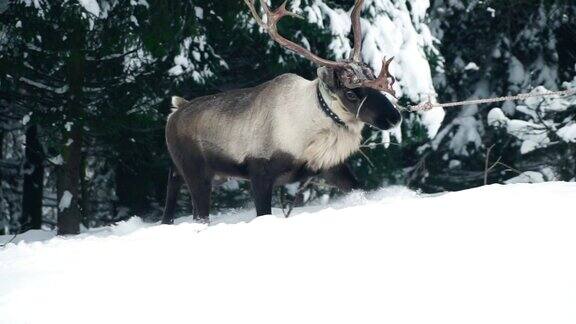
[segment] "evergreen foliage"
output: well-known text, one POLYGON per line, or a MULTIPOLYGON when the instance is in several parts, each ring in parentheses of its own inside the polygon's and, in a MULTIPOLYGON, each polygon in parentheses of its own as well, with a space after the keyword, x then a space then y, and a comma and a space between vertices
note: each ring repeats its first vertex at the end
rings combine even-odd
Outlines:
MULTIPOLYGON (((191 98, 259 84, 288 71, 312 79, 316 72, 311 63, 277 46, 255 25, 243 1, 82 0, 78 1, 13 0, 0 5, 0 233, 59 225, 61 234, 78 233, 80 226, 91 227, 123 220, 136 214, 154 220, 160 215, 163 205, 169 160, 164 143, 164 125, 172 94, 191 98)), ((441 101, 514 94, 542 86, 555 91, 574 78, 576 61, 576 4, 559 0, 512 2, 508 1, 434 0, 428 10, 428 0, 367 0, 363 15, 364 60, 378 70, 383 55, 398 57, 391 71, 399 77, 401 104, 419 102, 435 91, 441 101)), ((390 133, 365 129, 366 144, 349 162, 367 189, 389 184, 401 184, 431 192, 460 189, 484 184, 487 148, 491 147, 492 162, 499 158, 501 163, 489 173, 489 183, 502 182, 525 171, 539 171, 545 180, 574 180, 574 142, 560 138, 557 131, 574 124, 574 102, 566 103, 562 111, 540 108, 544 118, 538 121, 519 104, 509 102, 500 107, 505 118, 532 122, 548 129, 550 143, 527 155, 519 151, 523 141, 495 123, 489 124, 489 107, 467 107, 447 111, 446 118, 440 109, 428 114, 406 114, 402 128, 390 133)), ((346 18, 354 0, 293 0, 288 7, 304 16, 305 20, 287 19, 280 24, 280 32, 328 59, 346 59, 352 47, 346 18)), ((213 192, 216 208, 244 207, 250 199, 246 183, 231 181, 213 192)), ((307 200, 338 194, 335 190, 316 182, 305 194, 307 200)), ((191 208, 184 189, 180 201, 181 213, 189 213, 191 208)), ((290 186, 278 190, 292 199, 296 190, 290 186)), ((277 205, 287 204, 278 198, 277 205)))
MULTIPOLYGON (((551 90, 561 89, 563 82, 573 80, 576 60, 576 35, 575 4, 563 1, 450 1, 438 0, 433 3, 430 12, 432 30, 440 42, 440 51, 442 55, 442 66, 435 73, 435 85, 441 102, 510 95, 530 91, 539 85, 551 90)), ((490 174, 490 183, 502 182, 516 175, 514 170, 533 171, 545 165, 524 165, 525 158, 514 148, 519 144, 512 138, 502 135, 502 130, 487 126, 487 115, 493 105, 467 106, 449 110, 438 135, 419 149, 426 158, 426 167, 419 170, 418 186, 427 191, 458 190, 483 184, 487 151, 492 146, 492 157, 501 157, 501 162, 508 166, 499 165, 490 174)), ((505 102, 500 108, 511 117, 519 113, 517 105, 522 106, 523 102, 505 102)), ((570 177, 557 177, 556 180, 570 180, 570 177)))

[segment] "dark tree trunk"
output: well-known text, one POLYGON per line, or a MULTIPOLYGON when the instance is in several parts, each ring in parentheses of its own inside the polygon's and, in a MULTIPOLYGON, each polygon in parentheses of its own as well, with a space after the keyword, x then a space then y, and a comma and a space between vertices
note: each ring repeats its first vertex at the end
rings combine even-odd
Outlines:
MULTIPOLYGON (((3 177, 2 169, 0 166, 0 220, 2 219, 5 214, 4 209, 4 201, 3 203, 4 198, 2 185, 4 180, 3 177)), ((4 159, 3 151, 4 137, 4 130, 0 128, 0 161, 4 159)), ((6 235, 5 231, 3 227, 0 227, 0 235, 6 235)))
POLYGON ((59 235, 76 234, 80 233, 81 211, 79 204, 80 200, 80 179, 82 168, 83 97, 84 69, 84 54, 82 50, 85 40, 84 30, 80 28, 74 30, 69 41, 72 41, 72 50, 66 66, 67 82, 69 86, 69 97, 65 107, 66 115, 68 121, 72 122, 69 131, 64 130, 62 149, 62 153, 64 164, 59 168, 58 177, 58 193, 59 211, 57 225, 59 235))
POLYGON ((40 229, 42 224, 43 191, 44 169, 44 157, 43 150, 38 137, 38 126, 30 126, 26 132, 25 167, 25 171, 23 188, 22 213, 20 220, 21 231, 25 231, 31 229, 40 229))
MULTIPOLYGON (((4 138, 5 134, 4 130, 0 128, 0 160, 1 162, 4 158, 4 138)), ((0 168, 0 186, 3 182, 3 175, 2 168, 0 168)), ((0 188, 0 193, 2 190, 2 188, 0 188)), ((0 200, 0 204, 2 203, 0 200)), ((1 195, 0 198, 2 198, 1 195)), ((1 208, 1 204, 0 206, 1 208)), ((1 213, 0 215, 1 217, 1 213)))
POLYGON ((73 125, 68 138, 72 143, 64 148, 63 156, 64 160, 64 164, 60 168, 58 176, 58 194, 59 210, 57 226, 59 235, 74 234, 78 234, 80 230, 81 212, 79 204, 79 193, 80 195, 79 185, 81 170, 81 162, 82 134, 80 125, 73 125))
POLYGON ((89 202, 89 184, 86 179, 87 173, 86 175, 87 165, 86 152, 83 152, 81 160, 81 172, 80 176, 81 190, 81 196, 80 206, 82 218, 81 221, 83 225, 87 228, 90 226, 88 216, 90 212, 89 207, 90 207, 89 202))

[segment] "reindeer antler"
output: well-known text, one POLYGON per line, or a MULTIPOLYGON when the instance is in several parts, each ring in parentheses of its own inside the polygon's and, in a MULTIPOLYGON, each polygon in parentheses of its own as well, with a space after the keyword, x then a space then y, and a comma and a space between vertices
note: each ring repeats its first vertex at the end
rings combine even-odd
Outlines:
POLYGON ((384 57, 381 70, 379 75, 376 79, 372 80, 367 79, 362 82, 363 86, 369 87, 377 90, 386 92, 390 94, 395 97, 395 92, 393 86, 396 81, 396 79, 390 74, 389 70, 389 66, 392 61, 395 58, 393 57, 388 60, 384 57))
POLYGON ((310 51, 280 35, 277 29, 277 24, 283 17, 288 16, 294 17, 302 19, 303 17, 286 9, 287 0, 275 10, 273 12, 266 3, 266 0, 259 0, 267 19, 265 23, 261 17, 260 17, 254 3, 257 0, 243 0, 248 6, 255 20, 270 36, 275 41, 283 47, 288 49, 306 58, 319 66, 325 66, 339 69, 341 71, 340 75, 343 83, 347 88, 369 87, 381 91, 383 91, 395 96, 395 92, 392 87, 395 82, 395 78, 389 73, 389 66, 393 58, 388 60, 384 59, 381 71, 378 77, 374 77, 373 73, 361 60, 362 36, 360 16, 364 0, 356 0, 352 13, 352 27, 354 35, 354 46, 351 60, 339 62, 324 59, 316 55, 310 51))
POLYGON ((361 26, 360 16, 362 7, 365 0, 357 0, 352 11, 351 19, 352 21, 352 27, 354 38, 354 43, 352 59, 355 62, 361 62, 362 35, 361 26))
POLYGON ((277 24, 283 17, 290 16, 303 19, 303 17, 287 10, 286 7, 287 0, 275 10, 272 12, 264 0, 259 0, 267 18, 266 24, 259 15, 254 5, 254 0, 243 0, 248 6, 257 23, 269 34, 271 38, 283 47, 303 56, 319 66, 324 66, 338 68, 344 68, 348 65, 344 62, 337 62, 321 58, 303 47, 285 38, 278 33, 277 24))

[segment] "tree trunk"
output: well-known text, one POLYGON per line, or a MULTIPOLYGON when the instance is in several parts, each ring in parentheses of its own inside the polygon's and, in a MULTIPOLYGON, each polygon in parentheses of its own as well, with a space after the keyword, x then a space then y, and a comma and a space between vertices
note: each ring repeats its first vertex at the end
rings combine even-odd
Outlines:
MULTIPOLYGON (((2 168, 0 168, 0 220, 1 222, 8 213, 5 212, 4 203, 4 198, 2 185, 4 180, 3 181, 3 177, 2 168)), ((0 130, 0 161, 4 159, 3 147, 4 143, 4 131, 1 127, 0 130)), ((5 231, 6 226, 4 227, 0 226, 0 235, 3 235, 8 234, 6 229, 5 231)))
POLYGON ((85 228, 89 228, 90 225, 88 216, 90 212, 89 197, 89 184, 87 181, 87 156, 86 152, 82 152, 81 161, 80 181, 81 187, 81 200, 79 204, 81 211, 81 222, 85 228))
POLYGON ((82 50, 85 40, 84 30, 78 28, 73 31, 70 38, 73 49, 68 60, 66 68, 67 82, 69 86, 69 97, 65 107, 66 120, 69 124, 65 127, 62 146, 62 153, 64 164, 60 166, 58 174, 58 190, 59 211, 57 224, 58 230, 58 235, 75 234, 80 233, 81 211, 79 204, 80 200, 80 179, 82 168, 83 96, 84 70, 84 54, 82 50))
POLYGON ((58 228, 58 235, 74 234, 78 234, 80 230, 81 212, 79 204, 79 193, 80 195, 79 185, 81 170, 81 162, 82 134, 80 125, 74 125, 66 139, 67 142, 72 142, 67 146, 65 146, 63 154, 64 163, 60 168, 58 176, 58 192, 59 210, 57 226, 58 228))
POLYGON ((38 137, 38 126, 30 126, 26 132, 25 167, 25 171, 23 188, 22 213, 20 220, 20 231, 22 232, 31 229, 40 229, 42 224, 43 191, 44 169, 44 157, 43 150, 38 137))

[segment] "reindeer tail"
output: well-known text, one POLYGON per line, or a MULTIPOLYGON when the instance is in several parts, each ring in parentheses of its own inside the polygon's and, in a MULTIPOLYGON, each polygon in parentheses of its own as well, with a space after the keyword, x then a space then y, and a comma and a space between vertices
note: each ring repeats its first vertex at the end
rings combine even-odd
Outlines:
POLYGON ((181 97, 175 96, 173 96, 171 100, 172 106, 173 107, 172 110, 173 112, 189 103, 187 100, 181 97))

